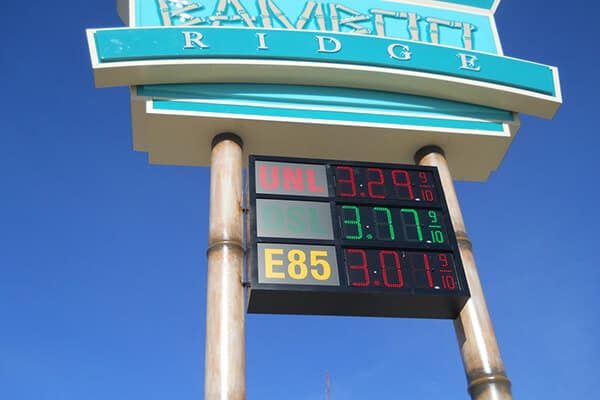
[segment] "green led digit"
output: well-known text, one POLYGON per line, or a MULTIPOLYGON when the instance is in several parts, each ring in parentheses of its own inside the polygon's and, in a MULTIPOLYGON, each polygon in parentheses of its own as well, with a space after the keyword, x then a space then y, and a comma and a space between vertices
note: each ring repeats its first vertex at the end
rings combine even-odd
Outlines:
POLYGON ((438 230, 432 230, 431 233, 433 243, 444 243, 445 241, 444 235, 442 231, 438 230))
POLYGON ((363 234, 362 229, 360 218, 359 207, 355 206, 346 205, 341 207, 344 210, 348 210, 354 214, 352 219, 346 219, 348 213, 343 212, 343 219, 344 217, 343 223, 345 226, 356 227, 356 234, 346 234, 345 239, 359 240, 363 238, 363 234))
POLYGON ((423 241, 423 237, 422 230, 418 213, 415 209, 403 208, 401 212, 403 224, 403 229, 405 234, 406 240, 411 241, 415 240, 410 238, 407 228, 414 227, 416 231, 417 235, 418 241, 423 241), (407 222, 405 215, 411 215, 414 221, 415 222, 407 222))
POLYGON ((437 224, 438 220, 438 219, 436 211, 432 210, 430 210, 429 212, 428 210, 428 215, 431 220, 431 224, 437 224))
POLYGON ((428 211, 428 215, 431 221, 430 226, 429 224, 429 229, 431 229, 431 235, 432 243, 445 243, 444 233, 440 230, 441 226, 438 221, 438 213, 434 210, 428 211))
POLYGON ((373 207, 373 213, 376 231, 376 238, 380 240, 395 240, 395 234, 392 222, 391 212, 390 212, 389 208, 381 207, 373 207), (383 212, 385 215, 385 222, 378 221, 377 215, 383 212), (381 227, 383 226, 387 227, 387 231, 390 233, 383 233, 381 227))

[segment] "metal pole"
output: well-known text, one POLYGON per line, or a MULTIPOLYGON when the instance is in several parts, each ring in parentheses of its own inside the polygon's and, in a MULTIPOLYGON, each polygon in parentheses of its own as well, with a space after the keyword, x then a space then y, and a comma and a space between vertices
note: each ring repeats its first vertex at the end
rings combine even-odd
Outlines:
POLYGON ((242 140, 236 135, 229 133, 221 133, 213 139, 211 156, 210 215, 208 258, 205 370, 205 400, 245 400, 245 356, 244 313, 242 276, 244 256, 243 235, 242 170, 242 140))
POLYGON ((438 168, 453 225, 459 245, 460 251, 471 296, 459 316, 454 322, 455 330, 461 351, 464 367, 468 382, 468 390, 473 400, 512 400, 511 383, 506 374, 478 274, 473 254, 471 241, 468 237, 452 179, 443 150, 436 146, 427 146, 418 151, 415 155, 415 161, 420 165, 434 166, 438 168))

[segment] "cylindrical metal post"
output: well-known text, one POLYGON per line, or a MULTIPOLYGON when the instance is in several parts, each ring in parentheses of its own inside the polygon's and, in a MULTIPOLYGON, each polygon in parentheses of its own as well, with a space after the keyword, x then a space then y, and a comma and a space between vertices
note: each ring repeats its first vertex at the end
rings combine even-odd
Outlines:
POLYGON ((206 329, 205 368, 205 400, 245 400, 245 354, 244 311, 242 277, 244 255, 243 236, 242 171, 242 140, 232 133, 222 133, 213 139, 211 158, 210 204, 206 329))
POLYGON ((468 390, 473 400, 512 400, 511 384, 505 372, 495 333, 490 318, 473 254, 471 241, 468 237, 448 165, 443 150, 436 146, 427 146, 417 152, 414 159, 420 165, 434 166, 438 168, 447 203, 459 246, 467 281, 471 294, 470 298, 454 323, 456 335, 460 345, 463 362, 468 382, 468 390))

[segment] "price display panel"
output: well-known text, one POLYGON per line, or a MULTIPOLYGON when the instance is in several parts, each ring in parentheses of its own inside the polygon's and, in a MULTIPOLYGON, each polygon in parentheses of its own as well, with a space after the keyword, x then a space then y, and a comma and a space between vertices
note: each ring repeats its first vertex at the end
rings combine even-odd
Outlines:
POLYGON ((260 156, 249 156, 249 199, 248 312, 298 314, 439 318, 456 318, 470 295, 437 169, 432 167, 260 156))

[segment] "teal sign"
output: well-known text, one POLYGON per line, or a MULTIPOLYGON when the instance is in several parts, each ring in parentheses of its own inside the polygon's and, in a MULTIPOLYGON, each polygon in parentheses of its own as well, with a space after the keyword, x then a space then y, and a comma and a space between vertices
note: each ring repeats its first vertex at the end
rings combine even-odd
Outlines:
POLYGON ((336 2, 289 0, 210 0, 201 2, 188 0, 137 0, 135 26, 177 26, 222 27, 227 26, 253 28, 342 32, 364 35, 408 39, 413 41, 452 46, 466 49, 498 53, 498 45, 491 15, 480 12, 466 12, 455 7, 453 3, 477 7, 490 7, 493 1, 468 0, 440 2, 438 7, 378 0, 340 0, 336 2))
POLYGON ((340 0, 336 2, 300 0, 119 0, 121 15, 128 23, 128 28, 89 30, 88 36, 97 86, 231 83, 293 85, 345 88, 398 93, 449 100, 552 118, 562 100, 557 69, 550 66, 503 56, 493 16, 498 1, 484 0, 430 1, 423 3, 384 0, 340 0))
POLYGON ((175 28, 115 29, 99 30, 94 34, 100 63, 133 62, 145 60, 176 59, 180 60, 225 58, 230 60, 241 59, 310 61, 343 64, 351 64, 426 72, 504 85, 550 95, 556 94, 554 71, 548 66, 521 60, 459 49, 403 40, 356 35, 282 30, 278 31, 252 30, 241 28, 175 28))

